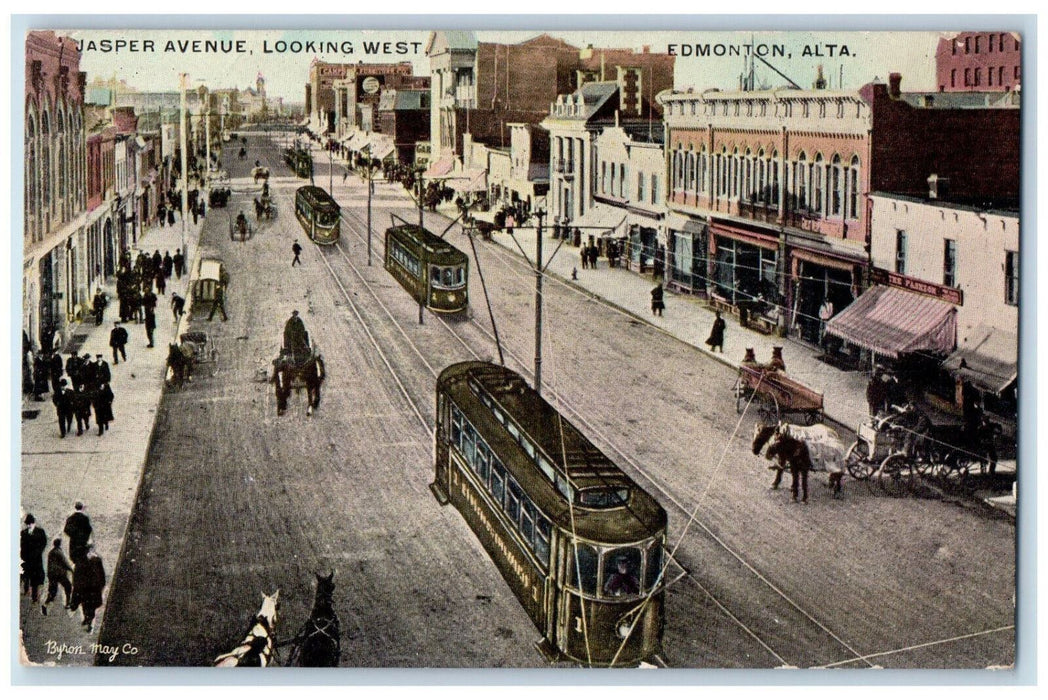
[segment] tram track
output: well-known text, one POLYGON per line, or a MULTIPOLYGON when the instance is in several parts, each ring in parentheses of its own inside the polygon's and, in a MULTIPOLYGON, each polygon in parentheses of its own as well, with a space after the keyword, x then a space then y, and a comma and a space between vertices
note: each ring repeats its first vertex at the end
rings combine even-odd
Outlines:
MULTIPOLYGON (((554 389, 549 389, 558 407, 563 407, 580 424, 610 447, 635 473, 640 475, 692 523, 696 525, 719 547, 791 608, 853 656, 851 662, 864 662, 871 668, 874 664, 864 659, 863 655, 830 629, 773 582, 753 564, 716 534, 709 525, 695 517, 694 509, 690 510, 672 493, 661 484, 643 467, 621 449, 599 428, 589 420, 574 406, 568 402, 554 389)), ((724 615, 784 666, 794 666, 788 660, 730 610, 722 600, 699 581, 693 573, 687 571, 686 576, 724 615)), ((377 293, 352 262, 341 244, 337 244, 340 253, 405 339, 424 362, 434 378, 438 375, 381 300, 377 293)), ((436 317, 451 336, 457 340, 475 359, 482 359, 479 353, 461 337, 460 333, 443 318, 436 317)), ((361 224, 358 214, 342 209, 343 226, 361 241, 366 243, 364 236, 351 224, 353 219, 361 224)), ((533 372, 528 369, 526 361, 511 349, 503 348, 506 355, 513 359, 522 373, 534 380, 533 372)), ((468 321, 481 333, 494 343, 494 334, 472 317, 468 321)), ((503 260, 523 266, 523 262, 507 251, 497 248, 496 253, 503 260)))

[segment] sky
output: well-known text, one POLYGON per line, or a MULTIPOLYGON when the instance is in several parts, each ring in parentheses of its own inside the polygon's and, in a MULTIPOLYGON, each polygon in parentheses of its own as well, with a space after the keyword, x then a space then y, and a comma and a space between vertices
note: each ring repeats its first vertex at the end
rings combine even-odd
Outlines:
MULTIPOLYGON (((90 80, 114 76, 143 91, 176 91, 179 72, 189 73, 191 85, 207 84, 210 88, 253 87, 259 72, 265 77, 268 95, 302 103, 310 62, 314 57, 335 63, 412 61, 416 74, 429 75, 425 47, 429 32, 416 30, 329 31, 213 30, 94 30, 62 32, 85 43, 81 66, 90 80), (238 53, 206 53, 199 43, 196 54, 188 42, 210 40, 233 42, 238 53), (129 45, 118 51, 104 51, 104 41, 138 40, 139 45, 129 45)), ((820 64, 832 87, 855 89, 877 77, 884 81, 891 72, 902 73, 904 91, 935 90, 934 55, 940 33, 927 31, 852 32, 842 31, 805 32, 651 31, 553 31, 546 32, 579 47, 640 48, 649 45, 652 52, 676 51, 675 87, 737 89, 745 60, 731 50, 742 51, 752 42, 768 52, 766 58, 780 71, 803 88, 809 88, 820 64)), ((537 36, 540 32, 479 31, 475 34, 480 41, 514 43, 537 36)), ((757 61, 757 80, 774 87, 786 84, 785 80, 757 61)))

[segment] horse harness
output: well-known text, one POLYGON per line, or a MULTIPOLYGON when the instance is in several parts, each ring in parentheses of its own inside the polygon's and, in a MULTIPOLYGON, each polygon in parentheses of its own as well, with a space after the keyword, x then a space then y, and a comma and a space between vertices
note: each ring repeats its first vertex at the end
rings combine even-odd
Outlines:
POLYGON ((218 656, 213 664, 218 667, 224 660, 236 659, 236 666, 240 666, 242 661, 252 652, 257 653, 260 667, 267 667, 274 651, 274 642, 268 619, 259 614, 248 633, 238 646, 229 652, 218 656), (260 642, 262 646, 258 649, 260 642))

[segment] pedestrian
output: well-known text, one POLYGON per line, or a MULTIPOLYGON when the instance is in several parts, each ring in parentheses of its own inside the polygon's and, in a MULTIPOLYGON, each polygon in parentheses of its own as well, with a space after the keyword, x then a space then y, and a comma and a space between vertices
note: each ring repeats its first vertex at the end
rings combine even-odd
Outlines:
POLYGON ((32 392, 34 401, 43 401, 42 394, 47 393, 49 387, 48 383, 50 374, 50 368, 46 357, 42 351, 33 356, 33 383, 32 392))
POLYGON ((582 269, 587 269, 588 267, 589 256, 588 253, 588 248, 584 246, 585 247, 580 248, 580 257, 581 261, 582 269))
POLYGON ((61 549, 62 539, 57 537, 53 542, 52 549, 48 552, 46 572, 48 584, 47 595, 42 605, 42 614, 47 615, 47 606, 56 599, 58 587, 61 586, 64 593, 65 607, 72 610, 72 583, 69 576, 73 571, 73 567, 61 549))
POLYGON ((571 275, 571 279, 574 281, 578 281, 577 272, 577 268, 573 267, 571 275))
POLYGON ((45 576, 43 561, 43 556, 46 549, 47 537, 44 530, 36 526, 35 517, 29 512, 24 519, 26 527, 21 530, 20 537, 21 579, 23 593, 31 593, 31 601, 36 604, 39 600, 39 587, 44 584, 45 576))
POLYGON ((103 601, 103 592, 106 581, 104 566, 93 545, 88 545, 85 557, 75 565, 73 576, 74 605, 82 608, 83 614, 82 626, 86 627, 86 631, 90 633, 93 629, 93 623, 97 608, 101 606, 103 601))
POLYGON ((65 371, 70 380, 70 387, 76 387, 79 383, 80 367, 81 363, 79 355, 75 352, 71 352, 65 364, 65 371))
POLYGON ((888 385, 882 377, 882 373, 879 369, 875 369, 866 389, 866 399, 868 404, 869 416, 876 416, 884 410, 888 401, 888 385))
POLYGON ((157 291, 158 291, 160 295, 164 295, 166 291, 166 279, 162 267, 157 269, 155 279, 157 291))
POLYGON ((158 249, 157 248, 151 258, 153 276, 162 269, 162 265, 163 259, 158 249))
POLYGON ((93 403, 96 423, 98 427, 98 435, 101 436, 108 430, 109 424, 114 418, 112 410, 114 395, 108 382, 103 382, 93 395, 93 403))
POLYGON ((151 309, 145 311, 145 329, 148 342, 146 348, 154 348, 154 333, 156 326, 156 321, 155 312, 151 309))
POLYGON ((69 539, 69 547, 70 557, 74 564, 78 564, 86 554, 88 545, 92 532, 91 522, 85 511, 85 505, 78 500, 74 506, 74 512, 66 520, 64 527, 64 533, 69 539))
POLYGON ((96 355, 95 368, 95 382, 96 386, 100 386, 100 385, 111 381, 111 374, 109 366, 105 360, 103 355, 100 353, 96 355))
POLYGON ((173 257, 174 270, 177 278, 180 280, 184 271, 184 258, 180 247, 173 257))
POLYGON ((208 320, 211 321, 215 314, 216 310, 220 310, 222 315, 223 322, 227 321, 226 311, 224 307, 225 285, 220 283, 215 286, 214 297, 210 313, 208 320))
POLYGON ((90 431, 91 403, 91 391, 84 387, 74 388, 72 392, 72 403, 77 425, 77 435, 81 436, 85 430, 90 431))
POLYGON ((206 214, 206 207, 205 203, 203 199, 201 199, 198 205, 199 214, 201 218, 204 218, 206 214))
POLYGON ((60 382, 63 372, 63 363, 60 354, 56 351, 52 351, 49 357, 48 362, 52 393, 58 393, 60 386, 60 382))
POLYGON ((162 202, 157 209, 157 219, 161 228, 165 226, 167 212, 162 202))
POLYGON ((177 324, 184 313, 185 299, 176 292, 173 292, 171 302, 171 306, 174 318, 174 322, 177 324))
POLYGON ((128 334, 126 329, 121 325, 119 321, 114 321, 114 327, 111 331, 109 343, 113 354, 114 366, 119 365, 118 352, 121 360, 127 361, 126 352, 125 348, 128 341, 128 334))
POLYGON ((92 306, 95 317, 96 326, 103 324, 104 311, 107 305, 107 299, 100 287, 94 297, 92 306))
POLYGON ((299 257, 302 250, 301 246, 296 239, 293 244, 292 249, 294 256, 292 263, 292 267, 297 263, 301 265, 300 257, 299 257))
POLYGON ((173 259, 169 252, 170 251, 165 251, 162 263, 163 273, 164 271, 164 277, 168 279, 171 277, 173 271, 174 263, 173 259))
POLYGON ((72 391, 67 388, 67 383, 66 379, 60 379, 58 390, 53 393, 52 400, 55 406, 58 419, 61 439, 65 437, 67 432, 71 431, 71 427, 74 415, 73 398, 72 391))
POLYGON ((90 353, 84 353, 81 361, 80 382, 80 386, 89 391, 93 390, 97 385, 97 372, 98 368, 96 363, 92 361, 90 353))
POLYGON ((723 353, 723 346, 726 324, 719 311, 715 311, 715 319, 711 331, 705 342, 709 347, 711 351, 718 351, 723 353))
POLYGON ((348 170, 347 170, 343 173, 343 177, 342 179, 343 183, 345 183, 348 177, 348 170))
POLYGON ((191 206, 191 211, 193 219, 193 224, 195 225, 198 223, 199 211, 196 206, 191 206))
POLYGON ((653 315, 661 317, 665 308, 664 299, 664 292, 662 283, 659 283, 655 288, 651 290, 651 307, 653 315))
POLYGON ((175 210, 171 208, 168 212, 168 224, 172 226, 175 224, 175 210))

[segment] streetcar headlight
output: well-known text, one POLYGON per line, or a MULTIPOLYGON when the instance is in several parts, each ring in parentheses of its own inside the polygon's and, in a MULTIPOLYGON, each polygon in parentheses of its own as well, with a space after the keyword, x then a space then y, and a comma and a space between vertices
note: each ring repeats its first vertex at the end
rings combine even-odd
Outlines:
POLYGON ((448 298, 449 302, 453 302, 456 301, 456 294, 454 293, 449 293, 448 298))
POLYGON ((630 632, 631 626, 630 621, 624 621, 619 624, 617 631, 618 635, 623 639, 627 638, 630 632))

